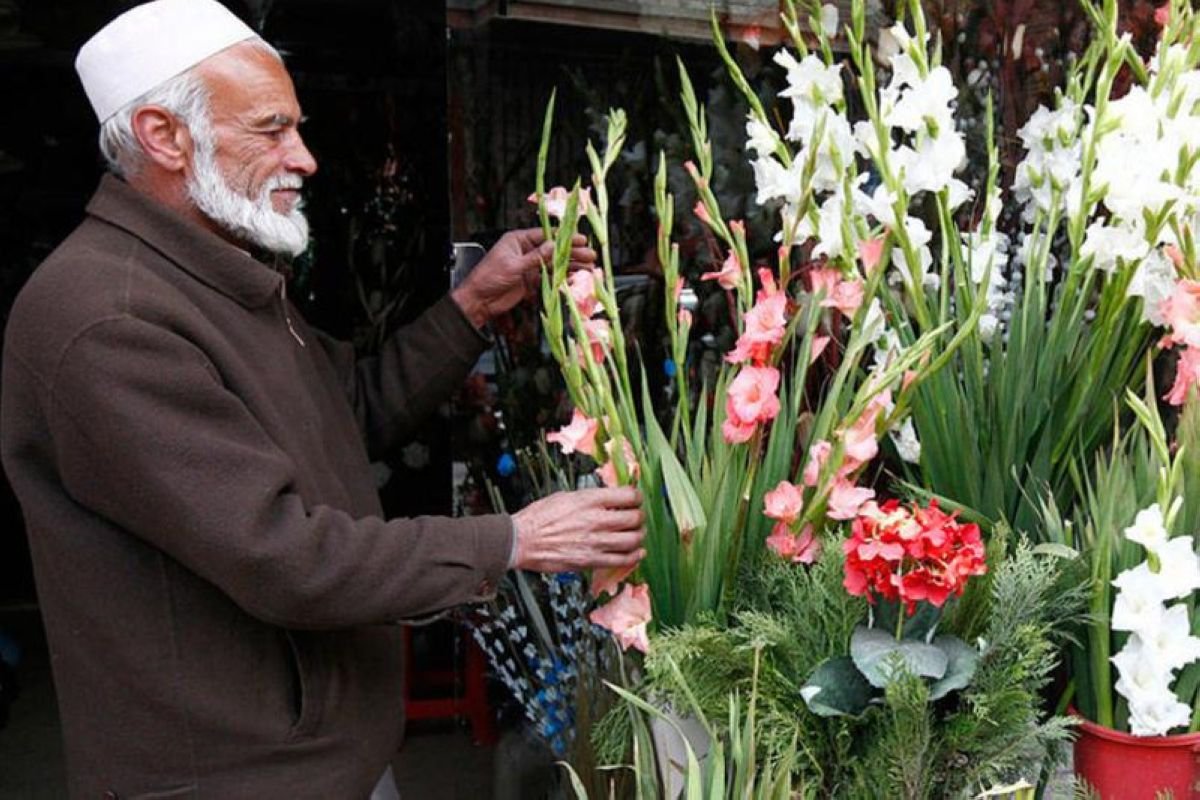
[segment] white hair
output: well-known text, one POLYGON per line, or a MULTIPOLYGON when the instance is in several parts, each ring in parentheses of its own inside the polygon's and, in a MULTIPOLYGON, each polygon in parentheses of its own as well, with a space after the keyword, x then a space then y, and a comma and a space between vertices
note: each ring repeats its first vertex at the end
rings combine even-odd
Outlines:
MULTIPOLYGON (((209 101, 208 89, 194 67, 152 89, 129 103, 100 125, 99 148, 111 172, 126 178, 137 175, 144 159, 144 154, 133 130, 133 118, 137 110, 148 105, 161 106, 192 128, 193 124, 208 119, 209 101)), ((244 42, 282 62, 282 58, 276 49, 260 38, 251 38, 244 42)))
POLYGON ((189 125, 194 144, 193 173, 187 184, 188 196, 200 211, 238 239, 277 254, 298 256, 308 247, 309 227, 300 202, 287 213, 277 212, 272 205, 271 192, 277 189, 302 189, 302 176, 286 173, 273 175, 267 178, 254 198, 232 188, 216 162, 216 142, 208 113, 204 111, 195 117, 189 125))

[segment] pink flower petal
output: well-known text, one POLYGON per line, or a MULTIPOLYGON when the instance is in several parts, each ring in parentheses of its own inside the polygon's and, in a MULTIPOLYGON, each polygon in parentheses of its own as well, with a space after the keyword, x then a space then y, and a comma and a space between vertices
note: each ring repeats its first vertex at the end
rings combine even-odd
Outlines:
POLYGON ((788 481, 782 480, 776 488, 764 494, 764 516, 789 524, 798 519, 803 509, 803 496, 801 490, 788 481))
POLYGON ((593 623, 605 628, 613 633, 623 650, 633 647, 644 653, 649 649, 647 626, 652 618, 648 585, 643 584, 635 586, 627 583, 621 592, 607 604, 592 611, 589 618, 593 623))

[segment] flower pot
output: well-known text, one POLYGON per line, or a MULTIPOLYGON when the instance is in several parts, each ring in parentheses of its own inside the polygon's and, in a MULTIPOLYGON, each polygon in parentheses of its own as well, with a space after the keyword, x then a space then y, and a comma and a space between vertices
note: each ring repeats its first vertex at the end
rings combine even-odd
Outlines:
POLYGON ((674 800, 683 792, 687 771, 687 749, 689 745, 699 761, 703 765, 711 747, 709 736, 698 720, 690 716, 682 717, 667 709, 665 713, 671 722, 654 716, 650 721, 650 729, 659 765, 660 779, 666 800, 674 800))
POLYGON ((1166 736, 1138 737, 1108 728, 1079 717, 1078 735, 1074 747, 1074 766, 1076 774, 1088 782, 1102 800, 1154 800, 1168 792, 1174 800, 1192 800, 1200 797, 1200 768, 1200 733, 1166 736))

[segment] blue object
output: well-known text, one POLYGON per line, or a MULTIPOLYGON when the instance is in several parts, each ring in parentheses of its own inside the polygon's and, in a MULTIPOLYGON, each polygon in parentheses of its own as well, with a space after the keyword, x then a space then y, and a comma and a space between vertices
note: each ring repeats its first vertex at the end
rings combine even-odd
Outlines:
POLYGON ((663 365, 664 372, 668 378, 674 378, 677 372, 677 366, 673 359, 666 358, 663 365))
POLYGON ((22 655, 22 648, 17 642, 0 631, 0 659, 7 663, 11 667, 16 668, 20 663, 22 655))
POLYGON ((516 470, 517 465, 513 456, 509 453, 505 452, 499 458, 497 462, 496 469, 500 476, 505 477, 511 476, 516 470))

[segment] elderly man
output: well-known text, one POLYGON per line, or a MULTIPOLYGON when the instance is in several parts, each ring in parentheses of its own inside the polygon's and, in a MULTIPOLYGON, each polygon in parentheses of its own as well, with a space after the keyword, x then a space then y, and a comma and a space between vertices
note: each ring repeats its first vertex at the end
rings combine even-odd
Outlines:
MULTIPOLYGON (((350 348, 310 328, 287 300, 283 277, 251 256, 249 251, 296 254, 308 240, 299 191, 317 166, 296 128, 302 115, 289 77, 276 52, 214 0, 156 0, 116 18, 81 49, 76 66, 101 124, 101 148, 115 174, 104 177, 80 227, 32 276, 12 311, 5 339, 2 415, 2 458, 24 509, 58 689, 73 797, 364 798, 377 785, 396 749, 402 725, 399 631, 394 621, 489 597, 507 567, 552 571, 631 565, 643 555, 640 498, 634 489, 599 489, 557 495, 535 503, 511 517, 382 519, 363 440, 380 451, 404 439, 459 383, 485 344, 477 328, 525 297, 550 249, 537 232, 511 232, 496 245, 466 283, 393 338, 377 360, 356 362, 350 348)), ((580 241, 574 256, 583 264, 595 257, 580 241)))

